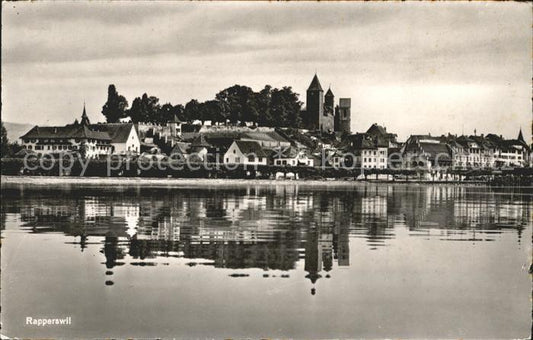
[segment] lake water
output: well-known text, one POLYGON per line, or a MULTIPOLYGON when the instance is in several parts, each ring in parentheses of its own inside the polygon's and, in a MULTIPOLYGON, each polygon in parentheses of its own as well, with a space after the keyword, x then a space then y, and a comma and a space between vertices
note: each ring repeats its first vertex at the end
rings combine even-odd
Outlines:
POLYGON ((531 301, 532 284, 529 273, 532 237, 532 192, 495 191, 486 187, 362 184, 334 188, 305 186, 301 184, 273 185, 244 185, 170 188, 166 187, 66 185, 58 187, 11 184, 2 184, 1 304, 2 335, 22 337, 185 337, 189 338, 224 337, 273 337, 322 338, 357 337, 524 338, 530 336, 532 308, 531 301), (71 324, 40 327, 26 324, 26 318, 71 318, 71 324))

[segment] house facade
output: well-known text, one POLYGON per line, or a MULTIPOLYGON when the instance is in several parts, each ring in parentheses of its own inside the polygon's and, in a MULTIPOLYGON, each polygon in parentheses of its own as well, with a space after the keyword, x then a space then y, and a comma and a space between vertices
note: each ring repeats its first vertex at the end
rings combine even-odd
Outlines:
POLYGON ((224 155, 224 164, 231 164, 254 165, 267 165, 267 155, 259 143, 250 141, 235 140, 230 146, 224 155))
POLYGON ((34 127, 24 135, 20 137, 22 147, 38 154, 50 154, 73 153, 78 152, 82 154, 87 158, 94 158, 111 154, 134 154, 140 152, 140 141, 135 127, 133 123, 123 124, 119 123, 115 124, 95 124, 91 125, 84 107, 80 123, 77 120, 72 124, 61 126, 34 127))

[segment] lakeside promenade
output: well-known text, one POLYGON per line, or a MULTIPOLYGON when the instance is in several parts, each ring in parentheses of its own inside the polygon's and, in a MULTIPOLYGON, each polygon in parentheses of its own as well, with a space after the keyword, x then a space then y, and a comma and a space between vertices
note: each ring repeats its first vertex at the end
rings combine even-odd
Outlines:
POLYGON ((386 183, 407 185, 428 184, 449 184, 472 185, 486 185, 487 181, 422 181, 410 180, 409 182, 396 180, 397 181, 385 180, 354 180, 338 179, 318 180, 296 179, 231 179, 199 178, 157 178, 135 177, 82 177, 60 176, 15 176, 1 175, 1 185, 8 184, 29 184, 38 186, 61 185, 85 185, 98 186, 121 185, 138 185, 158 187, 162 186, 169 187, 175 186, 184 187, 202 187, 211 186, 226 187, 244 185, 257 185, 261 186, 284 185, 293 185, 319 187, 348 187, 363 186, 370 183, 386 183))

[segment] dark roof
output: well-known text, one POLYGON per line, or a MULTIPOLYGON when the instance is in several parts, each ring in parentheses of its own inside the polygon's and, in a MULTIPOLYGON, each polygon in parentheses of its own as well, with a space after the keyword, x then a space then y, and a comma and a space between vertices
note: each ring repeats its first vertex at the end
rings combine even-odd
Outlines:
POLYGON ((170 154, 180 154, 184 155, 188 154, 188 151, 190 147, 190 143, 181 142, 177 142, 171 151, 170 154))
POLYGON ((350 147, 351 147, 357 150, 366 149, 376 149, 376 144, 374 139, 370 135, 363 133, 356 133, 358 134, 349 135, 348 140, 350 143, 350 147))
POLYGON ((378 133, 382 135, 382 136, 386 136, 387 134, 387 132, 385 128, 375 123, 367 130, 367 133, 369 133, 373 134, 378 133))
POLYGON ((319 91, 323 91, 323 90, 316 74, 315 75, 308 89, 308 91, 312 90, 319 91))
POLYGON ((67 125, 65 126, 52 126, 42 127, 36 126, 24 135, 20 137, 25 139, 30 138, 51 138, 49 139, 58 138, 85 138, 103 140, 112 140, 107 132, 97 131, 92 129, 86 125, 67 125))
POLYGON ((325 95, 327 97, 333 97, 334 95, 331 89, 332 88, 328 88, 328 90, 325 95))
POLYGON ((274 151, 274 156, 278 156, 276 157, 282 159, 285 158, 293 158, 297 157, 299 153, 297 149, 293 147, 290 147, 286 148, 276 148, 272 151, 274 151))
POLYGON ((122 124, 124 123, 110 123, 106 124, 100 124, 92 125, 91 128, 98 131, 107 132, 113 143, 123 143, 127 141, 131 131, 133 124, 131 123, 122 124))
POLYGON ((274 131, 252 131, 250 132, 246 132, 242 134, 241 138, 245 138, 258 140, 263 141, 287 142, 288 142, 288 140, 281 136, 278 132, 274 131))
POLYGON ((451 152, 449 148, 446 144, 442 143, 435 143, 421 142, 417 144, 419 145, 414 144, 410 144, 406 149, 406 151, 411 151, 414 149, 419 152, 427 155, 431 159, 435 159, 438 154, 439 156, 439 160, 449 160, 451 152))
POLYGON ((84 103, 83 111, 80 124, 85 125, 90 125, 90 122, 88 117, 86 113, 85 105, 84 103))
POLYGON ((520 141, 525 142, 525 140, 524 140, 521 128, 520 129, 519 134, 517 139, 520 141))
POLYGON ((259 143, 252 141, 238 141, 240 140, 236 141, 235 142, 242 153, 246 155, 249 154, 254 154, 259 157, 265 157, 267 156, 263 149, 262 148, 259 143))
POLYGON ((206 141, 204 134, 200 134, 200 135, 194 138, 191 144, 192 147, 204 147, 208 148, 212 146, 206 141))

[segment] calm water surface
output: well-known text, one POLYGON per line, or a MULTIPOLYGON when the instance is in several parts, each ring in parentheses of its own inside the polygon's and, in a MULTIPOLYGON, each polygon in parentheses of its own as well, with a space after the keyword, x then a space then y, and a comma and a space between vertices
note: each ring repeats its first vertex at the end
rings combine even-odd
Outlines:
POLYGON ((485 337, 526 338, 531 330, 531 282, 528 270, 531 254, 531 193, 494 190, 484 187, 361 184, 344 188, 320 188, 297 185, 246 185, 229 187, 181 188, 118 187, 69 185, 58 187, 2 184, 1 278, 2 335, 22 337, 280 337, 313 338, 355 337, 485 337), (72 317, 72 325, 40 327, 24 325, 27 316, 38 318, 72 317))

